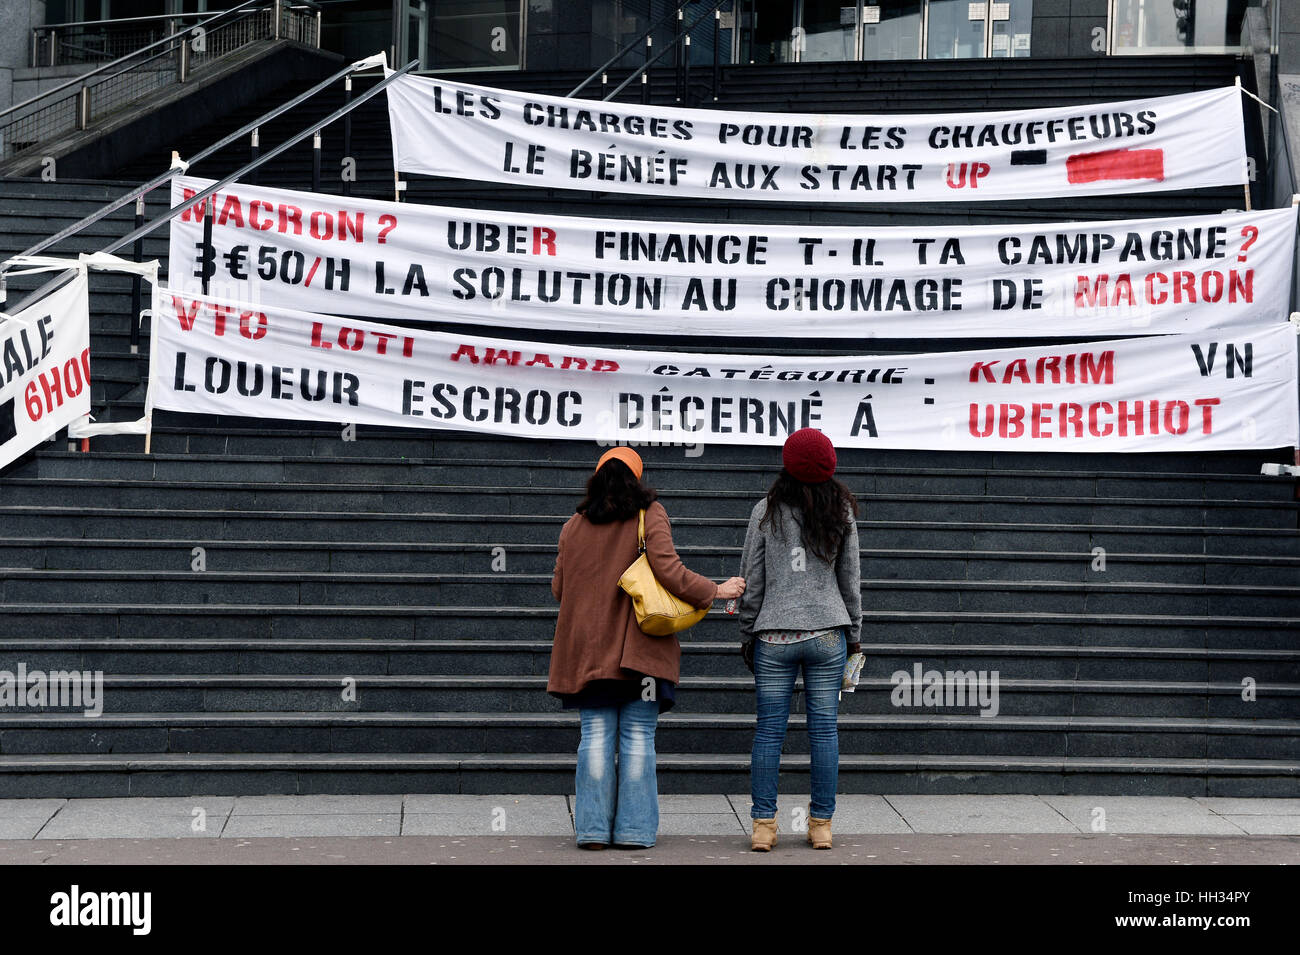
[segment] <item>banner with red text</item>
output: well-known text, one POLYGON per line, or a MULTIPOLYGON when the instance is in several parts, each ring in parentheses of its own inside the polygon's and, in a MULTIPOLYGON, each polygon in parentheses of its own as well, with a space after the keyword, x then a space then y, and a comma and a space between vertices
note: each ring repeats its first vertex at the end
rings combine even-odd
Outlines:
POLYGON ((87 271, 82 267, 68 283, 24 309, 0 321, 0 468, 4 467, 52 435, 90 413, 89 312, 87 271))
MULTIPOLYGON (((1207 216, 1041 225, 851 227, 653 222, 444 208, 233 184, 171 220, 170 284, 173 288, 200 293, 206 273, 211 294, 274 306, 381 319, 429 320, 530 329, 648 334, 836 338, 1077 337, 1197 331, 1286 318, 1295 248, 1296 208, 1207 216), (212 249, 205 249, 203 215, 213 209, 212 249)), ((211 180, 177 176, 172 185, 173 207, 212 185, 211 180)))
POLYGON ((681 197, 814 202, 885 202, 1011 199, 1132 193, 1248 183, 1241 91, 1235 87, 1118 102, 994 112, 865 115, 740 112, 604 102, 534 94, 407 75, 386 87, 395 168, 400 172, 557 188, 681 197))
POLYGON ((817 427, 842 447, 1056 451, 1173 451, 1285 447, 1298 442, 1296 334, 1290 323, 1247 326, 1223 334, 1177 335, 1076 344, 889 356, 780 357, 621 350, 472 337, 226 302, 162 289, 154 329, 150 392, 153 407, 190 412, 396 426, 458 429, 526 437, 661 443, 780 445, 798 427, 817 427))

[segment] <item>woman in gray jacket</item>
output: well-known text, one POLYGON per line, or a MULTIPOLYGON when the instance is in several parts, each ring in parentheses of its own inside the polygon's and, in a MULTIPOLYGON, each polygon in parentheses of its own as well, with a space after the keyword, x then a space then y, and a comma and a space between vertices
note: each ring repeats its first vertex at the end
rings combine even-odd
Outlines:
POLYGON ((767 852, 775 845, 779 764, 796 676, 802 671, 805 691, 807 728, 811 751, 811 801, 808 812, 808 841, 816 848, 831 849, 831 825, 838 779, 838 699, 847 653, 857 652, 861 626, 860 569, 856 518, 859 508, 851 491, 833 477, 837 460, 831 441, 819 431, 807 427, 791 434, 782 450, 783 469, 766 496, 752 510, 743 550, 741 574, 747 584, 738 606, 742 636, 753 641, 753 666, 756 686, 757 718, 751 758, 752 849, 767 852))

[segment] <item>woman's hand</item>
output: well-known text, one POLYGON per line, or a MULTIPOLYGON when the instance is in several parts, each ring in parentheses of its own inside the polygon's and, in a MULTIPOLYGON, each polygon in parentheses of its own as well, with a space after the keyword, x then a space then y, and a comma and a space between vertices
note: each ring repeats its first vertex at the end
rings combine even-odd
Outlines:
POLYGON ((738 597, 742 594, 745 588, 745 580, 741 577, 732 577, 724 583, 717 585, 714 599, 730 599, 738 597))

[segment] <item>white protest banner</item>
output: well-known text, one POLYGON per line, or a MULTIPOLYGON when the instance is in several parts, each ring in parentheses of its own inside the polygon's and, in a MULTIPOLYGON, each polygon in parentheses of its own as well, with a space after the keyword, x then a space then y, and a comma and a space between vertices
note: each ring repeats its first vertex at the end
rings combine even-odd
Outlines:
POLYGON ((406 75, 386 87, 395 167, 400 172, 548 187, 685 197, 814 202, 897 202, 1007 199, 1128 193, 1245 184, 1248 180, 1241 93, 1238 87, 1091 105, 955 114, 840 114, 750 113, 614 103, 539 95, 406 75))
MULTIPOLYGON (((333 196, 235 184, 171 220, 171 288, 200 293, 206 267, 210 294, 277 307, 387 319, 431 320, 517 328, 649 334, 836 338, 1075 337, 1197 331, 1286 318, 1295 248, 1296 208, 1168 219, 1011 226, 859 227, 678 223, 479 211, 333 196), (205 260, 203 216, 211 201, 214 210, 211 254, 205 260)), ((172 186, 173 207, 212 185, 213 180, 177 177, 172 186)))
POLYGON ((1274 448, 1294 445, 1297 439, 1296 334, 1290 323, 1246 326, 1224 335, 1174 335, 1079 344, 879 357, 771 357, 620 350, 471 337, 225 302, 161 289, 151 366, 152 406, 188 412, 491 432, 521 437, 664 443, 778 445, 797 427, 816 426, 843 447, 1052 451, 1145 451, 1274 448))
POLYGON ((88 280, 84 267, 66 285, 0 322, 0 469, 90 411, 89 324, 88 280))

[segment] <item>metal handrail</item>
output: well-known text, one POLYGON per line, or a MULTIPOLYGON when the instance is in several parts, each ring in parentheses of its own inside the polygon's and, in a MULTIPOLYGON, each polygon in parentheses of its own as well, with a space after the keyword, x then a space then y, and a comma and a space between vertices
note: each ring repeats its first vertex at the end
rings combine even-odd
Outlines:
MULTIPOLYGON (((254 159, 234 172, 193 196, 172 207, 165 213, 99 250, 100 254, 110 254, 151 233, 177 215, 191 208, 293 146, 346 115, 379 93, 399 77, 405 75, 418 65, 418 61, 413 61, 381 79, 377 84, 359 95, 328 116, 254 159)), ((13 311, 18 311, 52 291, 67 280, 67 274, 63 273, 29 294, 13 311)), ((297 99, 270 112, 250 126, 266 121, 287 111, 301 100, 297 99)), ((125 199, 115 200, 117 208, 144 193, 142 187, 125 199)), ((353 64, 325 82, 330 82, 358 69, 357 64, 353 64)), ((96 221, 113 210, 107 208, 82 222, 96 221)), ((153 188, 174 174, 170 171, 155 180, 153 188)), ((227 142, 249 130, 247 128, 227 138, 227 142)), ((71 235, 77 228, 71 227, 59 236, 71 235)), ((52 239, 34 248, 44 248, 57 239, 52 239)), ((213 146, 204 152, 209 153, 220 146, 213 146)), ((0 269, 0 281, 4 273, 0 269)))
POLYGON ((679 8, 670 8, 669 13, 654 24, 618 52, 568 93, 568 97, 574 97, 584 88, 603 73, 616 62, 624 56, 641 46, 645 39, 656 30, 663 26, 672 18, 676 16, 679 8))
MULTIPOLYGON (((185 13, 161 14, 135 17, 63 22, 55 24, 45 24, 32 28, 33 33, 45 32, 69 27, 90 26, 108 24, 116 25, 134 23, 174 20, 181 20, 200 15, 200 11, 185 13)), ((317 9, 322 9, 320 5, 312 0, 295 0, 290 6, 301 6, 317 9)), ((211 11, 216 14, 233 12, 237 7, 222 11, 211 11)))
MULTIPOLYGON (((353 63, 286 102, 262 115, 193 155, 187 162, 187 166, 192 166, 301 104, 337 81, 357 71, 358 65, 353 63)), ((143 185, 139 186, 75 223, 19 254, 20 257, 35 256, 59 242, 80 232, 133 201, 169 181, 174 176, 174 170, 169 169, 143 185)), ((0 269, 0 304, 4 303, 3 284, 3 273, 0 269)))
MULTIPOLYGON (((636 79, 648 71, 651 66, 670 52, 676 49, 682 44, 684 39, 688 41, 691 33, 706 17, 712 16, 724 0, 716 0, 713 4, 701 13, 690 25, 680 32, 671 44, 667 45, 655 56, 646 60, 621 83, 611 91, 603 96, 602 100, 610 100, 636 79)), ((687 41, 686 47, 690 46, 687 41)))
MULTIPOLYGON (((175 34, 149 44, 108 63, 101 65, 93 70, 82 73, 59 85, 39 93, 20 103, 0 111, 0 120, 18 110, 71 87, 84 84, 86 80, 137 57, 157 47, 175 43, 180 35, 175 34)), ((244 15, 253 11, 244 9, 265 4, 275 5, 275 0, 245 0, 241 4, 228 10, 219 12, 191 28, 204 27, 220 18, 239 11, 244 11, 244 15)))

